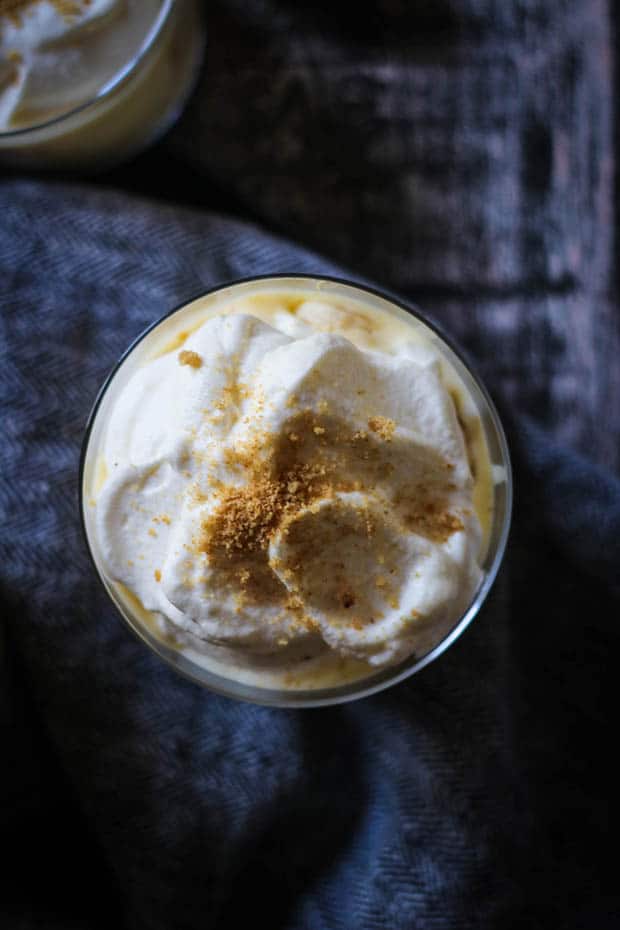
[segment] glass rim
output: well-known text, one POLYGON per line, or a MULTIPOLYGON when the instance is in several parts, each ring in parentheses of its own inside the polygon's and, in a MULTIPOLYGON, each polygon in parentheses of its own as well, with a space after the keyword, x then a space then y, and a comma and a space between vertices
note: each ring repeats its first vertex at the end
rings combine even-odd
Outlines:
POLYGON ((91 108, 110 97, 119 87, 128 80, 146 58, 166 25, 177 0, 162 0, 161 6, 154 20, 135 53, 125 65, 100 87, 96 94, 79 104, 49 119, 16 129, 6 130, 0 130, 0 140, 8 140, 21 138, 31 133, 35 133, 57 125, 91 108))
POLYGON ((342 704, 378 693, 409 678, 438 658, 456 641, 477 615, 497 577, 506 549, 511 523, 513 503, 513 473, 507 440, 497 409, 483 381, 466 355, 434 320, 429 320, 417 306, 391 294, 389 290, 329 274, 280 272, 232 279, 203 290, 164 313, 142 330, 123 352, 111 369, 98 391, 88 416, 81 448, 78 474, 80 522, 88 553, 99 580, 127 628, 181 676, 219 695, 259 705, 286 708, 312 708, 342 704), (168 319, 196 301, 239 286, 271 281, 280 282, 284 280, 295 282, 323 281, 355 290, 395 305, 428 328, 443 341, 469 374, 486 405, 495 434, 505 474, 505 499, 501 525, 490 563, 468 607, 454 625, 431 650, 421 657, 409 656, 397 664, 358 679, 324 688, 308 689, 265 688, 237 681, 200 666, 197 662, 160 641, 139 622, 131 622, 99 567, 91 545, 85 517, 84 477, 91 435, 101 404, 124 362, 152 331, 168 319))

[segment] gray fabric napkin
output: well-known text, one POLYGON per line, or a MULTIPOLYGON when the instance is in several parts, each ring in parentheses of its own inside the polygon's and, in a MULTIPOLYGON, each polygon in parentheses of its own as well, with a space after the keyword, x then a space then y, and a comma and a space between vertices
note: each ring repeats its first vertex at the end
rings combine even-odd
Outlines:
POLYGON ((518 926, 611 927, 615 907, 612 863, 601 855, 612 785, 606 757, 607 712, 616 691, 608 658, 617 639, 614 560, 620 521, 620 492, 614 479, 555 447, 532 425, 510 427, 517 468, 518 511, 507 564, 489 601, 468 631, 443 657, 415 678, 385 693, 344 707, 302 712, 263 709, 216 697, 179 678, 129 634, 106 599, 85 554, 76 505, 79 448, 88 410, 106 373, 129 341, 156 317, 201 289, 235 276, 276 271, 331 272, 334 266, 251 225, 82 187, 13 181, 0 189, 2 463, 0 475, 1 585, 6 642, 4 833, 10 850, 10 880, 0 902, 6 927, 124 926, 146 928, 237 926, 250 915, 274 928, 471 928, 518 926))

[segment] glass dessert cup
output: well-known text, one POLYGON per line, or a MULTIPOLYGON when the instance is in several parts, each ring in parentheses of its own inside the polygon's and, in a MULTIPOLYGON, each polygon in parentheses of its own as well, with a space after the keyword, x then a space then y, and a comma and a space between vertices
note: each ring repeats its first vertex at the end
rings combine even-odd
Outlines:
POLYGON ((506 546, 512 506, 512 475, 506 440, 498 414, 484 386, 448 340, 416 310, 373 289, 334 278, 305 275, 278 275, 246 279, 215 289, 169 313, 142 333, 122 356, 101 389, 90 416, 83 445, 80 469, 80 508, 87 545, 97 573, 113 603, 132 631, 182 675, 220 694, 260 704, 287 707, 309 707, 331 705, 366 696, 408 678, 438 657, 454 642, 478 613, 497 575, 506 546), (449 374, 451 390, 470 453, 480 475, 482 467, 487 478, 478 480, 485 493, 484 543, 480 560, 481 578, 468 606, 448 629, 443 628, 429 648, 381 670, 357 661, 343 660, 328 676, 318 675, 313 683, 303 677, 285 686, 275 686, 265 677, 265 684, 259 681, 260 674, 248 675, 240 664, 238 674, 228 649, 226 660, 208 658, 165 634, 133 594, 108 575, 97 539, 95 520, 96 497, 105 478, 102 469, 102 443, 111 410, 132 374, 149 360, 181 347, 186 336, 233 300, 271 295, 275 292, 310 299, 356 304, 366 312, 410 328, 414 339, 432 348, 449 374))
POLYGON ((24 169, 60 171, 97 171, 107 169, 137 154, 161 136, 178 118, 194 85, 202 59, 205 39, 200 0, 161 0, 156 13, 144 26, 144 34, 139 34, 133 51, 111 76, 104 77, 98 89, 67 109, 61 108, 59 112, 35 113, 26 122, 0 130, 0 162, 24 169))

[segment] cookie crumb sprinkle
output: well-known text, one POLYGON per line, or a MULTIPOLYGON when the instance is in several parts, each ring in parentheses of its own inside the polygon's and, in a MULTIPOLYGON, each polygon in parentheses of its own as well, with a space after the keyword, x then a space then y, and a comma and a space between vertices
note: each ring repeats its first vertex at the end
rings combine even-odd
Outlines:
POLYGON ((201 368, 203 361, 201 356, 196 352, 188 350, 182 350, 178 355, 179 364, 197 369, 201 368))

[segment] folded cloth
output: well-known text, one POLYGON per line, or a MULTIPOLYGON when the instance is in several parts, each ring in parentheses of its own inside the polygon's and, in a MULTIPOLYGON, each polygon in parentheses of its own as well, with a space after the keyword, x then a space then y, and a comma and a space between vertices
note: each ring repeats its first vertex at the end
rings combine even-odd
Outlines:
POLYGON ((607 856, 606 833, 616 785, 608 759, 616 676, 611 652, 617 641, 620 486, 612 476, 554 445, 539 428, 505 410, 516 466, 517 509, 506 563, 491 597, 473 624, 443 657, 412 679, 381 694, 341 707, 311 711, 264 709, 224 699, 182 679, 130 635, 108 602, 87 558, 78 516, 77 477, 80 445, 89 408, 107 372, 130 340, 162 313, 208 287, 239 276, 283 271, 334 273, 337 267, 249 224, 77 186, 7 181, 0 190, 0 391, 2 434, 0 473, 0 579, 4 628, 2 684, 5 757, 2 820, 7 874, 0 902, 0 924, 8 928, 96 927, 169 928, 237 927, 250 918, 272 928, 382 928, 617 927, 618 903, 614 856, 607 856))

